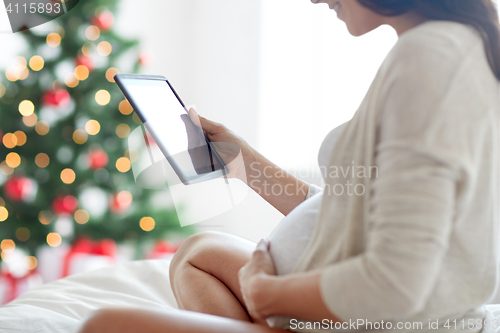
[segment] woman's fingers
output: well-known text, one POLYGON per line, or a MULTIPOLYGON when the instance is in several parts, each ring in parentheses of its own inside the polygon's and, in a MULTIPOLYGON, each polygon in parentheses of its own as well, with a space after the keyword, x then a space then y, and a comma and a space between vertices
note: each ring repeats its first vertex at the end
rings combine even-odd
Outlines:
POLYGON ((256 250, 264 251, 265 252, 269 251, 269 245, 270 243, 268 239, 267 238, 263 238, 257 245, 256 250))
POLYGON ((189 116, 191 120, 197 127, 202 128, 201 123, 201 122, 200 118, 198 114, 194 108, 190 108, 188 112, 189 116))
POLYGON ((222 125, 218 123, 212 121, 198 115, 198 114, 194 108, 190 108, 188 113, 191 119, 196 126, 200 128, 204 131, 210 134, 213 134, 219 131, 222 127, 222 125))

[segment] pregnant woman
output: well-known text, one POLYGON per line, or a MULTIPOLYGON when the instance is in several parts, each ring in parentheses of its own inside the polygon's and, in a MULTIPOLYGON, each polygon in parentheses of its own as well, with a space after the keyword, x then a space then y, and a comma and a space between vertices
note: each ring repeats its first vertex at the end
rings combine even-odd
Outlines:
MULTIPOLYGON (((358 111, 350 121, 333 130, 325 139, 318 155, 325 182, 324 190, 303 182, 280 169, 223 126, 201 117, 192 109, 189 116, 215 142, 232 142, 241 148, 244 165, 229 164, 231 175, 241 179, 286 216, 270 237, 257 244, 223 233, 200 233, 189 238, 180 248, 171 263, 171 284, 180 309, 187 310, 166 313, 119 309, 99 310, 83 327, 82 332, 176 332, 206 332, 229 333, 353 331, 402 332, 478 332, 495 323, 484 321, 487 301, 493 296, 498 273, 500 180, 499 148, 500 140, 500 37, 497 12, 492 0, 319 0, 336 11, 352 35, 360 36, 386 23, 396 30, 399 40, 382 65, 358 111), (269 188, 282 188, 281 195, 273 195, 269 188)), ((229 163, 234 151, 217 148, 225 161, 229 163)))

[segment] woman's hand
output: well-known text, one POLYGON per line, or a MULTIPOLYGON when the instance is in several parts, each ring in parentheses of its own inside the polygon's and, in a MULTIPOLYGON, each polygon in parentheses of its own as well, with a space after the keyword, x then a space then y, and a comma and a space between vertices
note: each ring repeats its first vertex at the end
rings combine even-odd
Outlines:
POLYGON ((189 116, 195 125, 202 129, 206 136, 211 140, 213 145, 228 168, 229 173, 227 177, 234 178, 238 178, 247 184, 247 179, 246 170, 250 164, 255 160, 253 150, 248 143, 221 124, 209 120, 203 117, 199 116, 194 108, 190 108, 189 112, 189 116))
POLYGON ((192 107, 189 111, 189 117, 196 126, 202 129, 207 137, 212 141, 213 145, 228 168, 230 178, 236 178, 242 181, 283 214, 286 215, 298 205, 304 201, 308 192, 309 184, 293 176, 270 161, 257 151, 252 148, 248 143, 222 125, 207 119, 198 115, 192 107))
POLYGON ((269 252, 269 241, 266 239, 262 239, 258 244, 249 262, 241 268, 238 274, 240 286, 243 298, 248 312, 253 321, 262 324, 267 325, 266 319, 267 315, 265 310, 267 304, 268 298, 264 289, 262 286, 263 279, 276 275, 276 273, 273 261, 269 252))

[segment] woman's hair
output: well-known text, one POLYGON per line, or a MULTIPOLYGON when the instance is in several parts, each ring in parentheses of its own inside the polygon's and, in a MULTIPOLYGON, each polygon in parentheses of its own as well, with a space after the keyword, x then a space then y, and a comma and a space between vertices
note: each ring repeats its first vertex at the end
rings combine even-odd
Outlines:
POLYGON ((413 12, 425 19, 453 21, 470 25, 478 30, 484 42, 486 52, 490 66, 496 77, 500 80, 500 27, 497 9, 492 0, 356 0, 362 5, 368 8, 378 14, 385 16, 397 16, 409 12, 413 12))

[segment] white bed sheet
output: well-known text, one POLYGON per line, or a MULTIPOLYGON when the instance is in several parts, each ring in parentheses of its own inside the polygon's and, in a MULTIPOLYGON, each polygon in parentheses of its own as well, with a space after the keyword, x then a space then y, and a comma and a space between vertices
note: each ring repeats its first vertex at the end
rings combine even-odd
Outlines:
POLYGON ((77 332, 84 320, 96 309, 107 307, 128 307, 157 310, 177 311, 177 305, 170 286, 168 273, 170 261, 166 260, 146 260, 123 263, 79 274, 47 284, 26 293, 7 305, 0 307, 0 333, 67 333, 77 332))
MULTIPOLYGON (((128 307, 155 310, 177 311, 176 301, 171 290, 168 273, 170 260, 144 260, 119 264, 75 275, 70 277, 46 284, 19 297, 14 301, 0 308, 0 333, 76 333, 85 319, 96 309, 107 307, 128 307)), ((486 309, 486 316, 488 327, 484 329, 482 333, 500 333, 500 304, 487 304, 486 309)))

